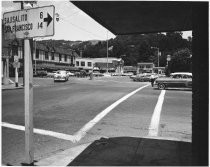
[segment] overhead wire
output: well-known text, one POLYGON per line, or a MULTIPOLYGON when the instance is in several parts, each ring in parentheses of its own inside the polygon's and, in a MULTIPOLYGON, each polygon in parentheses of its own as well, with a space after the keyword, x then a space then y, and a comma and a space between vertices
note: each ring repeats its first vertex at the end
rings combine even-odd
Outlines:
POLYGON ((83 31, 92 35, 96 37, 103 38, 105 38, 97 34, 91 32, 86 29, 79 26, 75 24, 64 18, 60 17, 61 20, 63 20, 72 25, 83 31))
MULTIPOLYGON (((64 21, 76 27, 81 30, 94 36, 94 37, 98 37, 103 39, 105 38, 97 34, 91 32, 86 29, 79 26, 69 21, 67 18, 74 16, 76 14, 80 13, 80 11, 77 11, 73 13, 68 15, 69 16, 61 15, 59 13, 59 18, 64 21)), ((39 7, 38 3, 37 6, 39 7)))

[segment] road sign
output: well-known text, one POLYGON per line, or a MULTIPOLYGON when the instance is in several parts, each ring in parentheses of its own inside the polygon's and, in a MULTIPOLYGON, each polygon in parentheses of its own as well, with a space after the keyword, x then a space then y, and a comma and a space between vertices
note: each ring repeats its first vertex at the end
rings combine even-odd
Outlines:
POLYGON ((20 68, 20 62, 13 62, 13 67, 16 68, 20 68))
POLYGON ((22 39, 27 38, 40 37, 53 36, 54 34, 54 19, 55 7, 51 5, 52 6, 47 6, 22 10, 15 11, 9 12, 4 13, 3 18, 4 29, 5 39, 13 39, 18 38, 22 39))
POLYGON ((171 56, 169 55, 167 55, 167 61, 171 61, 171 56))
POLYGON ((16 54, 14 57, 14 62, 18 62, 19 60, 19 58, 16 54))

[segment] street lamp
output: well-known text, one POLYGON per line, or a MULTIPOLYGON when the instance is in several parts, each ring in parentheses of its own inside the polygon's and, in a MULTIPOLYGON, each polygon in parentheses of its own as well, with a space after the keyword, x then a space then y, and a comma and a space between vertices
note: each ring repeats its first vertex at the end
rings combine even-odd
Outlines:
POLYGON ((151 47, 151 49, 157 49, 158 55, 158 68, 159 66, 159 57, 161 54, 161 52, 160 52, 158 47, 151 47))

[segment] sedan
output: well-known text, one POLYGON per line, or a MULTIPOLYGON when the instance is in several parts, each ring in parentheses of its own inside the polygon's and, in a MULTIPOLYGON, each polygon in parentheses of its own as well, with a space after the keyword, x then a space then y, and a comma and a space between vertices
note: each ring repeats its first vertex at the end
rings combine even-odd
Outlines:
POLYGON ((154 84, 160 89, 166 89, 168 87, 174 87, 179 88, 183 87, 188 88, 192 88, 192 73, 182 72, 178 72, 174 73, 171 73, 170 77, 164 77, 156 79, 154 84))
POLYGON ((56 72, 54 76, 54 82, 57 81, 67 81, 69 77, 67 73, 68 72, 64 70, 60 70, 56 72))

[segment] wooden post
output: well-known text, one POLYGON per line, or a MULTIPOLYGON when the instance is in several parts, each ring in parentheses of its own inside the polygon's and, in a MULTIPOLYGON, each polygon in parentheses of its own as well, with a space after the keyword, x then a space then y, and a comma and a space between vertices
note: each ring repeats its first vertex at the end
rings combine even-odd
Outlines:
POLYGON ((15 71, 15 86, 18 87, 18 68, 16 66, 15 71))
POLYGON ((33 139, 33 77, 32 58, 30 46, 29 39, 25 39, 24 42, 24 56, 25 54, 24 61, 24 74, 25 78, 24 83, 25 87, 24 88, 25 94, 24 98, 25 104, 25 146, 26 160, 26 164, 32 164, 34 160, 34 156, 33 139))
POLYGON ((8 76, 7 72, 8 74, 8 59, 7 57, 4 63, 4 76, 3 81, 4 85, 8 85, 9 83, 8 76))

